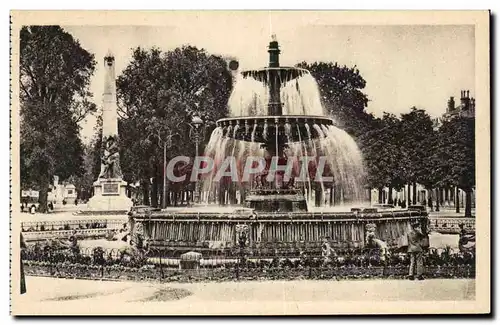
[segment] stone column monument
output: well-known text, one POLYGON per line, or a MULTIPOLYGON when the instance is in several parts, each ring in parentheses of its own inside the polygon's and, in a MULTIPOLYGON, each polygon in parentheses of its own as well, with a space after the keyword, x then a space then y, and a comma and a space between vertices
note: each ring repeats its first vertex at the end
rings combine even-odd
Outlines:
POLYGON ((102 114, 103 125, 102 130, 102 142, 103 150, 101 156, 101 170, 97 180, 93 183, 94 189, 94 196, 89 200, 88 205, 89 209, 95 211, 128 211, 132 205, 131 199, 126 196, 126 187, 127 183, 123 181, 120 165, 119 145, 117 111, 116 87, 115 74, 115 60, 112 54, 108 53, 104 58, 105 74, 102 114))

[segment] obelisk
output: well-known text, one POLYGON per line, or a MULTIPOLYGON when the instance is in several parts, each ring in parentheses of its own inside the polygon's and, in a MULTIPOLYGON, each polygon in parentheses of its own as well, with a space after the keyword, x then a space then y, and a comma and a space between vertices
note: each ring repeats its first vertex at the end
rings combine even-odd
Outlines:
POLYGON ((93 183, 94 189, 94 194, 88 203, 88 209, 95 211, 128 211, 133 206, 131 199, 126 196, 126 187, 127 183, 123 181, 120 163, 119 147, 118 124, 116 90, 115 67, 115 57, 109 52, 104 58, 105 74, 102 113, 102 144, 103 148, 101 156, 101 170, 97 180, 93 183))

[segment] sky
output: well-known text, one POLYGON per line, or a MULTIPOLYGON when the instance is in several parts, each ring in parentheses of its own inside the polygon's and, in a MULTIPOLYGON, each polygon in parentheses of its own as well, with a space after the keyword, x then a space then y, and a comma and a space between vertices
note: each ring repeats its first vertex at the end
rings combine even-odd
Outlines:
MULTIPOLYGON (((80 41, 81 46, 95 55, 98 62, 90 87, 96 105, 101 106, 104 79, 103 68, 103 58, 109 50, 115 55, 117 77, 130 61, 133 48, 140 46, 144 48, 157 47, 166 51, 185 44, 189 44, 205 49, 210 53, 236 57, 242 70, 263 67, 268 62, 267 46, 272 34, 276 34, 281 48, 280 65, 293 65, 301 61, 335 61, 341 65, 356 66, 368 84, 364 90, 370 100, 366 111, 381 117, 384 111, 396 114, 408 112, 412 106, 425 109, 433 117, 438 117, 445 112, 448 98, 453 95, 459 103, 460 91, 468 89, 474 97, 475 37, 474 25, 340 25, 317 23, 305 19, 293 21, 267 15, 249 15, 244 18, 227 12, 222 17, 183 16, 176 20, 167 20, 163 26, 64 26, 62 27, 80 41)), ((83 140, 88 141, 92 135, 96 116, 90 116, 81 124, 83 140)))

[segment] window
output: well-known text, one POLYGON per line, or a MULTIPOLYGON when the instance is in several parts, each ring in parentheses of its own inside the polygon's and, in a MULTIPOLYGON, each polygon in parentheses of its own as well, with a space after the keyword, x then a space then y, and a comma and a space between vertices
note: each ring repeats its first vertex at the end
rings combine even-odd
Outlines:
POLYGON ((68 195, 69 195, 73 194, 73 190, 72 189, 68 189, 67 191, 68 195))

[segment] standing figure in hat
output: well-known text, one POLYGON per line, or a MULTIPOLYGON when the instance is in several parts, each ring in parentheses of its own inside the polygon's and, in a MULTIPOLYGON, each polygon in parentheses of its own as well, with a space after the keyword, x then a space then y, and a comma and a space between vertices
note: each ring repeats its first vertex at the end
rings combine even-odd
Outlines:
POLYGON ((423 273, 424 268, 423 263, 423 256, 424 252, 428 249, 429 242, 427 232, 423 228, 420 222, 416 221, 411 223, 411 229, 407 236, 408 242, 408 251, 410 258, 409 279, 413 281, 416 277, 419 280, 424 280, 423 273))
POLYGON ((20 258, 20 292, 21 294, 25 294, 27 290, 26 289, 26 282, 25 275, 22 258, 22 253, 26 248, 26 244, 22 235, 22 232, 20 235, 21 260, 20 258))

